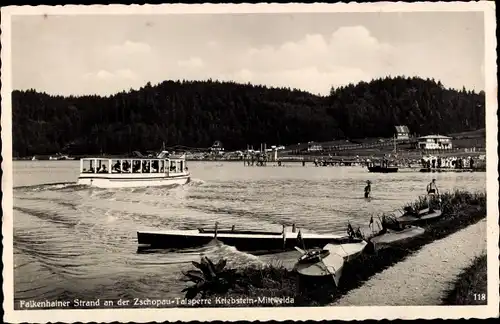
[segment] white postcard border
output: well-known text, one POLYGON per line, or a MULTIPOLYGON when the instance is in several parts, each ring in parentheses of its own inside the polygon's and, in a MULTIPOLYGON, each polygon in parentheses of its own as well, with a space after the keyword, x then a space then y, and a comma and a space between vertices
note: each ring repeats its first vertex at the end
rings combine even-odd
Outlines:
POLYGON ((2 84, 2 168, 3 172, 2 185, 3 198, 2 202, 3 218, 2 228, 3 238, 3 263, 4 322, 72 322, 76 320, 83 322, 109 322, 113 321, 134 322, 166 321, 257 320, 320 320, 327 319, 350 320, 379 319, 482 318, 497 317, 499 301, 498 290, 499 283, 498 272, 498 239, 499 235, 498 218, 498 192, 497 117, 496 34, 495 2, 490 1, 479 2, 395 3, 378 3, 302 4, 298 3, 286 4, 213 4, 191 5, 182 4, 170 5, 101 5, 83 6, 77 5, 55 6, 12 6, 2 8, 1 34, 2 84), (485 49, 486 107, 487 185, 488 199, 487 203, 488 245, 488 306, 457 306, 451 307, 429 306, 323 307, 222 308, 126 309, 67 310, 13 310, 13 294, 14 290, 13 269, 13 195, 11 96, 11 16, 16 15, 82 15, 165 14, 254 13, 330 12, 380 12, 440 11, 482 11, 485 16, 485 49))

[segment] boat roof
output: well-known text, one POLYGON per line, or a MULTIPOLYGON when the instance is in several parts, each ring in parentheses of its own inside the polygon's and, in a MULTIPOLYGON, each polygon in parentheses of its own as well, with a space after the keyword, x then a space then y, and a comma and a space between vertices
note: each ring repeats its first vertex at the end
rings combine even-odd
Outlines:
POLYGON ((83 158, 80 160, 147 160, 145 161, 152 160, 185 160, 185 156, 172 156, 168 157, 164 157, 162 158, 154 157, 89 157, 83 158))
POLYGON ((424 136, 417 138, 420 139, 451 139, 452 137, 441 135, 426 135, 428 136, 424 136))

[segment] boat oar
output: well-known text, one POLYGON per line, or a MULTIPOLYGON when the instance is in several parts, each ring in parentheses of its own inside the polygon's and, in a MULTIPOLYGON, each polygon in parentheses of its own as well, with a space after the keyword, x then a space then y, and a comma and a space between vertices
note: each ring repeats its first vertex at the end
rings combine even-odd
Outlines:
POLYGON ((285 226, 283 223, 282 228, 283 244, 283 250, 287 249, 286 248, 286 235, 285 226))
POLYGON ((295 249, 302 254, 306 254, 308 252, 304 250, 296 246, 295 245, 295 249))

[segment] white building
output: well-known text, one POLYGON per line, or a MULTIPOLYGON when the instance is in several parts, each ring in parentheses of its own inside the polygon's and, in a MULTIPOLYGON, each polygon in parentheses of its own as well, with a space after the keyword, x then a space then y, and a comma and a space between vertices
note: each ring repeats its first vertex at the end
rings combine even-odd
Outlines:
POLYGON ((410 133, 409 128, 405 125, 401 125, 403 126, 395 126, 396 132, 396 139, 399 140, 408 140, 410 137, 410 133))
POLYGON ((222 143, 219 141, 215 141, 211 148, 210 149, 211 152, 217 154, 222 154, 224 153, 224 149, 222 143))
POLYGON ((309 152, 313 152, 322 151, 323 149, 322 145, 318 144, 316 144, 313 142, 309 142, 307 151, 309 152))
POLYGON ((452 144, 451 137, 440 135, 426 135, 428 136, 419 137, 418 140, 417 144, 417 148, 427 150, 433 150, 452 149, 452 144))

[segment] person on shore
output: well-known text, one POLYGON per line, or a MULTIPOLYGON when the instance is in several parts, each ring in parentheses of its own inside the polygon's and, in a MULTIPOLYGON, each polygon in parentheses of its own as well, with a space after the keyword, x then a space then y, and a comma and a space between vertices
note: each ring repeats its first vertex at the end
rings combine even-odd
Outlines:
POLYGON ((366 181, 367 184, 364 189, 364 197, 366 198, 370 198, 371 192, 371 181, 369 180, 366 181))

